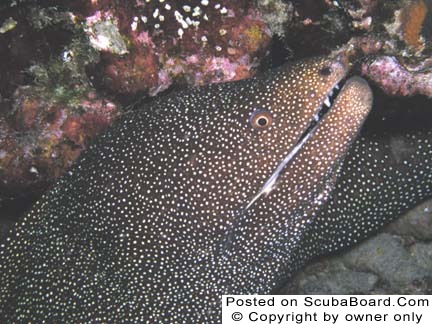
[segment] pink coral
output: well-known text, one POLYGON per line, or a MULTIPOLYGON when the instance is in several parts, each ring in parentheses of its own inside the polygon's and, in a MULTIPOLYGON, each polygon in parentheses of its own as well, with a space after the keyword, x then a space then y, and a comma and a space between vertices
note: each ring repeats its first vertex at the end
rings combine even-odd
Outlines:
POLYGON ((8 125, 3 118, 0 118, 0 150, 1 154, 0 167, 3 171, 0 176, 0 182, 9 184, 12 188, 31 188, 40 187, 55 180, 59 176, 69 167, 87 145, 90 140, 105 129, 120 114, 117 105, 110 101, 100 98, 94 91, 90 91, 87 96, 83 96, 77 103, 73 104, 62 103, 52 98, 49 94, 45 96, 39 93, 32 87, 19 87, 14 96, 15 107, 13 117, 8 125))
POLYGON ((384 56, 375 59, 372 62, 364 63, 362 67, 362 74, 366 76, 380 87, 385 92, 390 95, 409 96, 417 94, 421 94, 432 98, 432 72, 422 72, 415 69, 409 70, 397 61, 396 58, 388 56, 384 56))
POLYGON ((108 20, 108 19, 113 21, 117 24, 118 23, 118 19, 115 16, 111 10, 101 11, 102 10, 97 10, 91 15, 86 17, 86 24, 89 28, 90 27, 99 22, 104 20, 108 20))
POLYGON ((155 46, 148 32, 144 31, 139 33, 138 34, 136 37, 137 42, 142 44, 145 46, 149 46, 153 48, 155 47, 155 46))
MULTIPOLYGON (((166 3, 155 1, 144 4, 140 1, 132 3, 101 1, 95 4, 93 13, 86 17, 87 23, 93 24, 99 19, 106 19, 109 14, 127 44, 128 53, 121 55, 113 51, 105 51, 97 71, 104 71, 97 79, 115 92, 125 94, 147 93, 154 95, 163 90, 176 80, 194 85, 235 80, 251 76, 255 62, 264 55, 271 39, 271 32, 252 2, 242 1, 220 1, 216 4, 203 5, 185 9, 182 3, 166 3)), ((99 43, 95 42, 97 48, 102 48, 99 43)))

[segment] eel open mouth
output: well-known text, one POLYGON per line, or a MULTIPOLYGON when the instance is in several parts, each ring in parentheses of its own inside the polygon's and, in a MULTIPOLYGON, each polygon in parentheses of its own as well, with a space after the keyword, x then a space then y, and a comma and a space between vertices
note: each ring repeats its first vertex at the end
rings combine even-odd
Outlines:
POLYGON ((294 148, 300 143, 301 143, 304 137, 306 137, 314 131, 319 123, 330 110, 340 91, 346 81, 345 77, 337 83, 329 92, 323 102, 322 102, 318 112, 314 116, 313 121, 312 119, 305 131, 302 135, 297 143, 294 148))
POLYGON ((344 78, 334 85, 322 102, 319 109, 293 148, 285 157, 265 183, 260 190, 249 202, 244 209, 248 209, 263 195, 268 195, 274 188, 279 177, 283 170, 301 149, 308 140, 314 134, 320 123, 331 109, 332 106, 342 89, 346 79, 344 78))

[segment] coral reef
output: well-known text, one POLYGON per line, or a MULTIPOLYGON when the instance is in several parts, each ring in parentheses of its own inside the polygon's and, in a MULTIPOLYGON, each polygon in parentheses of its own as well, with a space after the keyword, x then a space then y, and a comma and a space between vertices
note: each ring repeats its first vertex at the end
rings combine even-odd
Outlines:
POLYGON ((285 37, 287 31, 294 18, 294 6, 291 1, 273 0, 258 0, 258 8, 262 15, 263 20, 267 23, 273 34, 277 35, 280 37, 285 37))
POLYGON ((86 30, 92 45, 103 53, 101 63, 95 68, 97 79, 101 84, 115 92, 129 95, 137 93, 154 95, 167 88, 175 81, 195 85, 235 80, 251 76, 257 60, 264 55, 271 38, 271 32, 257 8, 247 1, 218 1, 199 1, 184 3, 178 2, 138 1, 134 4, 119 2, 98 1, 92 8, 92 13, 86 17, 86 30))
POLYGON ((22 86, 15 91, 13 98, 13 110, 7 117, 7 121, 2 120, 2 134, 0 144, 0 150, 1 190, 9 194, 24 188, 29 189, 33 186, 50 183, 63 173, 65 169, 69 167, 89 141, 96 135, 105 129, 119 113, 118 105, 108 100, 101 98, 91 90, 85 95, 80 92, 84 89, 64 89, 60 86, 53 88, 51 92, 41 92, 36 87, 22 86))
POLYGON ((402 7, 394 12, 394 20, 384 25, 387 31, 392 37, 397 38, 403 41, 408 45, 411 50, 420 51, 425 48, 425 39, 422 35, 422 31, 426 16, 428 15, 429 10, 428 6, 424 0, 412 0, 403 5, 402 7))
POLYGON ((432 42, 428 41, 432 33, 430 23, 432 17, 431 10, 432 3, 428 0, 393 1, 389 2, 377 0, 342 0, 338 1, 322 1, 312 4, 308 1, 298 3, 294 2, 294 12, 290 27, 283 40, 290 56, 300 57, 326 53, 338 53, 346 56, 353 65, 353 69, 367 78, 389 95, 408 96, 419 94, 430 97, 432 93, 432 88, 430 68, 431 64, 432 42))
POLYGON ((406 9, 402 11, 401 15, 403 38, 407 43, 415 48, 420 48, 423 44, 424 41, 421 36, 421 31, 428 9, 424 1, 422 0, 416 0, 411 3, 406 9))
POLYGON ((25 10, 13 7, 5 16, 7 21, 15 21, 14 26, 1 35, 1 41, 9 45, 0 49, 3 60, 0 61, 3 77, 0 81, 0 208, 6 206, 18 196, 37 196, 70 166, 93 137, 105 129, 120 112, 118 104, 109 99, 105 99, 96 93, 86 73, 86 66, 98 62, 99 54, 91 47, 85 44, 84 35, 79 32, 73 15, 53 8, 40 8, 32 7, 25 10))
POLYGON ((368 77, 372 81, 380 87, 383 91, 389 95, 408 96, 419 94, 421 94, 432 98, 432 72, 423 69, 425 64, 430 66, 431 61, 426 61, 420 66, 411 67, 410 69, 403 65, 394 57, 386 56, 382 56, 369 61, 364 62, 362 66, 362 74, 368 77))
POLYGON ((2 74, 0 81, 0 209, 5 201, 23 193, 42 192, 58 175, 62 174, 97 133, 103 131, 122 111, 122 107, 131 104, 138 98, 157 95, 171 86, 199 85, 243 79, 252 76, 261 63, 262 70, 288 60, 337 52, 346 56, 353 66, 354 72, 360 72, 388 95, 409 96, 418 94, 431 96, 432 92, 430 69, 432 48, 430 23, 431 19, 431 0, 392 1, 374 0, 319 0, 293 1, 283 0, 229 1, 193 0, 188 2, 148 0, 129 1, 51 0, 42 2, 34 0, 11 0, 0 3, 0 42, 7 46, 0 46, 0 67, 2 74))
POLYGON ((248 2, 212 1, 173 2, 163 1, 70 1, 55 0, 44 2, 21 0, 2 4, 0 14, 0 42, 8 45, 0 47, 2 77, 0 83, 0 208, 25 191, 29 194, 40 193, 69 167, 95 135, 103 131, 122 112, 122 106, 133 102, 135 96, 156 95, 173 84, 196 85, 242 79, 251 76, 260 59, 264 56, 271 39, 271 32, 256 6, 248 2))

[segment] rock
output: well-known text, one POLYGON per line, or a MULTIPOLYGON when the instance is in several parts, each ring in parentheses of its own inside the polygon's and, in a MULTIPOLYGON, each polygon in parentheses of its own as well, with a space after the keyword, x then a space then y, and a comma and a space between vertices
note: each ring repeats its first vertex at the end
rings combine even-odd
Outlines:
POLYGON ((403 239, 386 233, 383 233, 368 240, 362 244, 356 247, 343 257, 345 265, 352 269, 360 269, 374 273, 385 280, 392 288, 402 288, 408 284, 416 280, 420 280, 432 273, 432 268, 428 269, 417 263, 415 258, 413 257, 409 248, 405 247, 403 239))
POLYGON ((367 294, 375 287, 378 281, 378 276, 372 273, 352 270, 346 267, 340 259, 337 258, 333 259, 320 261, 308 267, 297 276, 293 285, 284 288, 281 292, 283 294, 367 294))
POLYGON ((385 233, 381 233, 369 239, 341 254, 334 256, 324 257, 318 261, 309 265, 296 276, 292 280, 281 292, 293 294, 430 294, 432 290, 432 242, 431 237, 432 227, 425 227, 421 230, 422 224, 432 222, 432 216, 430 212, 425 210, 432 204, 432 200, 429 200, 404 215, 386 228, 385 233))
POLYGON ((291 1, 273 0, 258 0, 258 7, 262 15, 263 19, 268 25, 272 32, 280 37, 284 37, 289 27, 292 22, 294 14, 294 6, 291 1))
POLYGON ((381 88, 386 93, 390 95, 407 96, 418 94, 424 95, 432 98, 432 73, 424 69, 426 63, 431 65, 432 61, 423 62, 416 66, 406 67, 394 57, 390 56, 382 56, 363 63, 362 70, 362 74, 367 77, 381 88))
POLYGON ((386 229, 387 232, 401 236, 411 236, 418 240, 432 240, 432 201, 428 200, 407 213, 394 222, 389 225, 386 229))

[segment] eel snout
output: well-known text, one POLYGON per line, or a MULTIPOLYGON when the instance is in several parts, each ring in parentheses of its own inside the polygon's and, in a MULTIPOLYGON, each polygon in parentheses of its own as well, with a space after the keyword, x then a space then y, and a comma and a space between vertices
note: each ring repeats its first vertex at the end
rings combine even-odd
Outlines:
POLYGON ((361 127, 372 106, 373 101, 373 97, 371 89, 367 82, 360 77, 354 76, 347 80, 336 99, 333 108, 332 106, 333 113, 345 123, 346 123, 346 127, 344 127, 349 134, 346 135, 355 137, 358 131, 361 127))
MULTIPOLYGON (((353 77, 347 80, 335 98, 331 106, 319 119, 315 120, 296 148, 290 159, 284 162, 283 170, 280 170, 278 179, 271 179, 273 188, 279 187, 273 194, 276 201, 279 195, 281 200, 284 192, 289 192, 289 201, 294 202, 290 206, 291 210, 298 208, 297 204, 303 201, 314 202, 309 205, 310 211, 314 211, 314 206, 322 205, 329 196, 335 184, 339 169, 352 143, 356 138, 371 108, 373 99, 371 90, 366 81, 359 77, 353 77)), ((266 184, 265 188, 270 187, 266 184)))
POLYGON ((354 76, 347 80, 340 91, 337 95, 329 110, 320 121, 316 130, 309 141, 302 150, 307 154, 314 152, 315 157, 309 156, 310 159, 317 160, 322 167, 328 170, 333 169, 341 163, 347 152, 350 146, 357 136, 372 106, 373 98, 372 92, 367 82, 358 76, 354 76))

